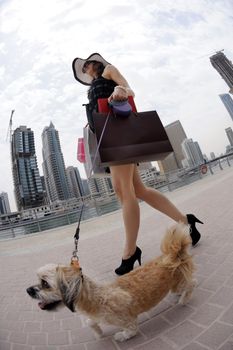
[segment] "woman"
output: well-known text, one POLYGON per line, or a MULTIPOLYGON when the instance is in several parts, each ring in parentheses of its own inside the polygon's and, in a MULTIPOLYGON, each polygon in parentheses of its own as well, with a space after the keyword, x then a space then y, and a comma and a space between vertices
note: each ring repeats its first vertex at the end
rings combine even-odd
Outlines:
MULTIPOLYGON (((145 186, 141 180, 138 170, 137 165, 133 164, 110 166, 110 169, 114 190, 122 205, 123 216, 125 231, 125 244, 121 264, 115 271, 117 275, 122 275, 132 270, 136 260, 141 264, 141 249, 136 245, 139 227, 140 213, 138 199, 145 201, 151 206, 168 216, 177 222, 182 222, 190 225, 190 232, 193 247, 198 242, 201 236, 195 226, 196 222, 203 223, 192 214, 183 215, 163 194, 156 190, 145 186)), ((91 128, 94 128, 92 117, 92 112, 98 110, 97 103, 98 98, 108 98, 109 101, 114 100, 118 101, 127 99, 128 96, 135 96, 126 79, 121 74, 116 67, 110 64, 98 53, 93 53, 86 59, 76 58, 73 62, 73 70, 75 78, 84 85, 89 85, 88 95, 89 103, 87 110, 88 120, 91 128)))

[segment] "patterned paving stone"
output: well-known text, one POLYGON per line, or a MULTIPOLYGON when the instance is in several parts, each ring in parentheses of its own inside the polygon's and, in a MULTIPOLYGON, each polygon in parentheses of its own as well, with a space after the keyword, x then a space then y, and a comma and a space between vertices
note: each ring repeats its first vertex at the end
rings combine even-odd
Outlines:
POLYGON ((225 312, 221 318, 220 321, 231 324, 233 325, 233 305, 231 305, 225 312))
POLYGON ((173 328, 165 334, 165 337, 169 339, 171 341, 178 346, 181 346, 190 342, 194 340, 203 330, 203 328, 189 321, 186 321, 173 328))
MULTIPOLYGON (((233 167, 215 175, 207 177, 190 185, 166 194, 183 212, 193 212, 206 224, 198 226, 202 234, 201 242, 192 251, 197 269, 196 273, 198 285, 189 304, 185 306, 177 305, 177 297, 169 294, 159 305, 139 316, 139 332, 136 337, 120 344, 113 340, 113 335, 119 328, 108 325, 103 325, 104 335, 103 339, 98 339, 86 324, 86 317, 78 312, 74 314, 66 308, 53 312, 42 311, 38 306, 36 301, 31 300, 26 293, 26 288, 37 281, 36 271, 41 265, 52 262, 64 264, 69 263, 73 247, 73 236, 76 224, 9 241, 0 241, 0 265, 3 267, 0 272, 0 350, 155 350, 233 350, 233 241, 232 198, 233 178, 233 167)), ((85 273, 99 283, 105 283, 116 278, 114 270, 119 263, 122 251, 123 228, 122 215, 120 210, 105 216, 82 222, 80 238, 80 259, 85 273)), ((144 203, 140 203, 141 213, 141 225, 138 244, 143 249, 143 263, 160 254, 159 246, 165 230, 173 221, 149 207, 144 203)))
POLYGON ((197 343, 193 343, 195 342, 191 343, 183 348, 181 349, 184 350, 207 350, 210 348, 204 347, 201 345, 197 343))
POLYGON ((223 312, 223 308, 218 306, 207 304, 205 304, 198 308, 198 309, 195 313, 190 316, 190 319, 196 323, 205 326, 207 326, 214 322, 219 316, 223 312))
POLYGON ((219 349, 220 350, 232 350, 233 348, 233 340, 228 340, 230 341, 226 341, 219 349))
POLYGON ((225 323, 216 322, 213 324, 201 335, 196 339, 202 344, 208 346, 212 349, 218 349, 226 340, 228 338, 233 334, 233 326, 225 324, 225 323))
POLYGON ((141 345, 135 347, 135 350, 149 350, 153 349, 166 350, 174 350, 174 347, 170 345, 170 344, 166 342, 162 339, 161 338, 157 338, 155 339, 154 339, 141 345))

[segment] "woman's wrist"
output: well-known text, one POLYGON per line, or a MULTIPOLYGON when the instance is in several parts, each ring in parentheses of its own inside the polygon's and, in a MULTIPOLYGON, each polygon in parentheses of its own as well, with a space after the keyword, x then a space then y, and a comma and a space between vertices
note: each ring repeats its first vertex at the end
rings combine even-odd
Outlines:
POLYGON ((122 92, 127 93, 127 88, 123 86, 117 85, 116 87, 115 85, 114 92, 119 92, 119 90, 122 92))
POLYGON ((134 97, 135 95, 132 89, 131 88, 118 85, 114 88, 114 92, 116 92, 120 90, 126 94, 127 94, 127 98, 128 96, 132 96, 134 97))

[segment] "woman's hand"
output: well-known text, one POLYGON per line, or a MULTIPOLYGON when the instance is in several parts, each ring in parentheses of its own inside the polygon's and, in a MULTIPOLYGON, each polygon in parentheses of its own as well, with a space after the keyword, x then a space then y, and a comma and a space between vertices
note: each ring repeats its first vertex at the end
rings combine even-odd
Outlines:
POLYGON ((108 102, 111 102, 113 100, 118 101, 122 101, 127 100, 128 96, 127 89, 121 86, 116 86, 114 89, 113 93, 112 93, 108 99, 108 102))
POLYGON ((110 64, 106 66, 102 75, 104 78, 113 80, 117 85, 114 90, 114 91, 108 99, 109 102, 113 100, 121 101, 125 100, 130 96, 134 96, 134 92, 133 92, 125 78, 122 75, 117 68, 110 64))

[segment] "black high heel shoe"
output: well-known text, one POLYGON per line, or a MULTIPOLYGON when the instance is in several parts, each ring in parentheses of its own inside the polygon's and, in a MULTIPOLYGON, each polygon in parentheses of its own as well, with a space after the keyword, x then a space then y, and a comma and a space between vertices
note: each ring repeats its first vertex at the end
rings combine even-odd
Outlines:
POLYGON ((196 230, 195 224, 196 222, 202 224, 204 223, 201 221, 192 214, 188 214, 186 215, 188 223, 190 226, 190 234, 192 241, 192 246, 195 246, 197 244, 201 237, 201 235, 197 229, 196 230))
POLYGON ((140 264, 141 266, 141 256, 142 252, 140 248, 138 247, 136 247, 136 251, 135 252, 130 258, 126 259, 122 259, 121 265, 116 269, 115 268, 115 273, 118 275, 123 275, 133 270, 134 264, 138 259, 139 266, 140 264))

